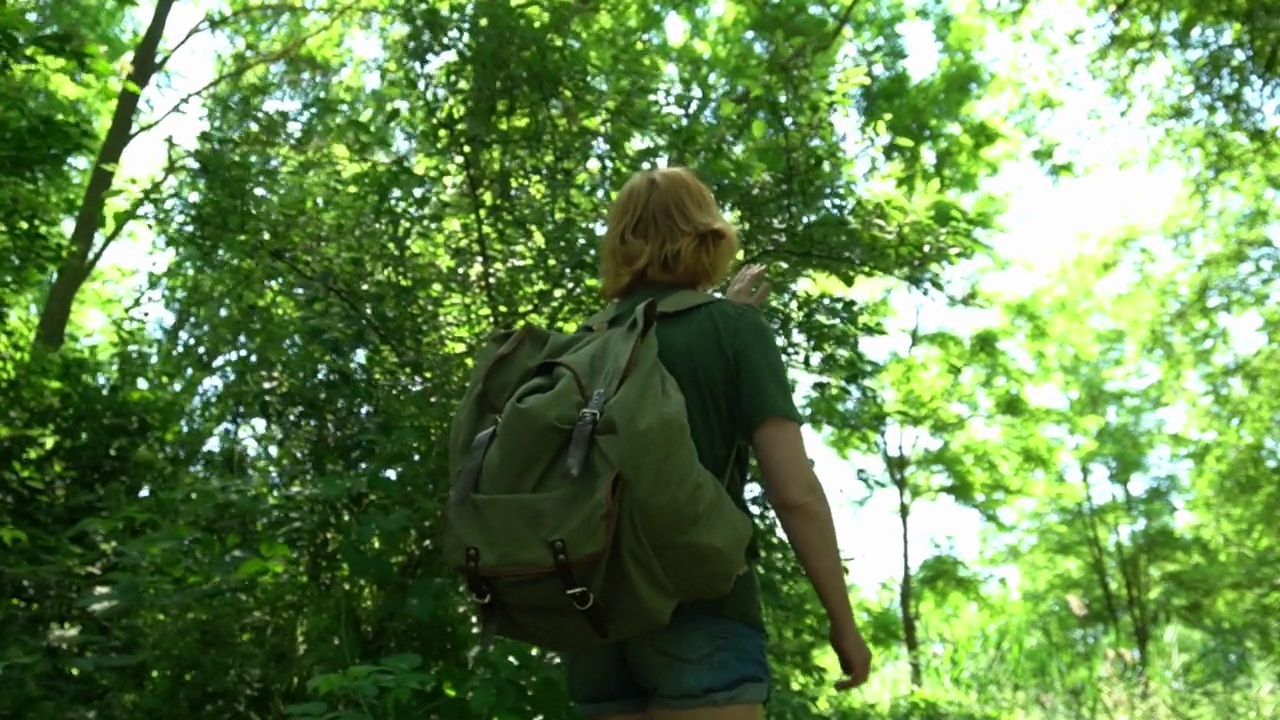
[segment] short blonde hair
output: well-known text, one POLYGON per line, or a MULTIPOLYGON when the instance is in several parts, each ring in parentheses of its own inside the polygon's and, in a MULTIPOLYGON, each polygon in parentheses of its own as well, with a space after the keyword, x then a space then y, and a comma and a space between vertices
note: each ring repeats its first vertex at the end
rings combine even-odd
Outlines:
POLYGON ((687 168, 666 168, 635 173, 624 186, 609 211, 606 231, 600 246, 600 270, 604 295, 610 299, 619 298, 639 283, 671 284, 698 289, 710 288, 723 282, 738 251, 737 231, 726 221, 710 191, 687 168))

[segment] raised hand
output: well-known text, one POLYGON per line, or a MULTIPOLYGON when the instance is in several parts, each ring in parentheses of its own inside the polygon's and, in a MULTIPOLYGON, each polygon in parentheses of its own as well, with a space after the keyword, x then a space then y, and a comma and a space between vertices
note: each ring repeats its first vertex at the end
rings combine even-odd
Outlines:
POLYGON ((759 264, 751 264, 740 270, 731 282, 725 297, 734 302, 756 306, 762 305, 767 298, 770 287, 769 281, 765 278, 766 266, 759 264))

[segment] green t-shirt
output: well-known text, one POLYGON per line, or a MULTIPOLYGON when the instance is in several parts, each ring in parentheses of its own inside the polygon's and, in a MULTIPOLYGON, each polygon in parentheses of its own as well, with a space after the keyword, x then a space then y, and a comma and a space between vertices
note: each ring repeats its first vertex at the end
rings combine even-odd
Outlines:
MULTIPOLYGON (((721 300, 668 316, 663 316, 656 327, 660 362, 675 380, 685 398, 692 438, 703 466, 718 477, 724 477, 736 443, 742 443, 734 462, 736 469, 728 488, 734 500, 745 509, 744 482, 748 472, 750 443, 755 430, 769 417, 802 422, 793 400, 793 390, 773 331, 757 307, 721 300)), ((728 595, 720 599, 691 603, 680 609, 680 613, 706 613, 733 619, 764 630, 759 585, 754 570, 741 576, 728 595)), ((668 286, 651 286, 635 289, 618 301, 616 318, 627 318, 645 299, 659 299, 679 289, 668 286)))

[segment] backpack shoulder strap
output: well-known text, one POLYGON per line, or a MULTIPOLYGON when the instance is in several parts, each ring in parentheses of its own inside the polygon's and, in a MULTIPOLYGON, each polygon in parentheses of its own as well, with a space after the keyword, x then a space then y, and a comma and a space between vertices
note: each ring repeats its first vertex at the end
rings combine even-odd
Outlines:
POLYGON ((722 484, 727 488, 729 484, 736 476, 736 466, 739 457, 745 455, 746 450, 742 441, 736 440, 733 445, 726 470, 721 479, 722 484))
POLYGON ((692 290, 679 290, 670 294, 658 301, 658 314, 673 314, 718 301, 719 298, 704 292, 692 290))
MULTIPOLYGON (((717 297, 704 292, 692 290, 678 290, 658 300, 649 300, 640 305, 656 302, 658 314, 662 315, 679 313, 703 305, 718 301, 717 297)), ((606 329, 612 321, 616 318, 618 305, 616 301, 610 303, 607 307, 588 318, 581 327, 582 331, 600 331, 606 329)))
POLYGON ((606 307, 588 318, 579 329, 579 332, 600 332, 607 329, 618 314, 618 302, 615 300, 610 302, 606 307))
MULTIPOLYGON (((648 300, 641 302, 640 308, 653 302, 658 305, 658 315, 672 315, 720 300, 716 296, 696 290, 678 290, 659 300, 648 300)), ((618 315, 618 301, 614 301, 589 318, 582 325, 580 332, 604 332, 618 315)))

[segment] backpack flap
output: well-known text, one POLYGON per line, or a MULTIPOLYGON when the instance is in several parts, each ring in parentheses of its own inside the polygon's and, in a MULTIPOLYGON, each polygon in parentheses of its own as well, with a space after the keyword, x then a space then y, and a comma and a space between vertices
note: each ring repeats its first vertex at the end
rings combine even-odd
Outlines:
POLYGON ((470 591, 500 635, 551 648, 602 641, 609 633, 597 595, 617 524, 619 495, 618 473, 603 455, 591 451, 599 417, 585 412, 584 388, 591 386, 569 360, 585 339, 531 330, 526 337, 535 341, 495 356, 468 395, 475 405, 483 406, 488 398, 503 396, 500 413, 485 421, 483 412, 459 413, 459 422, 473 422, 474 438, 464 429, 455 434, 450 453, 468 456, 458 464, 455 490, 448 506, 442 548, 448 565, 465 576, 470 591), (582 447, 576 462, 571 462, 574 444, 582 447))

